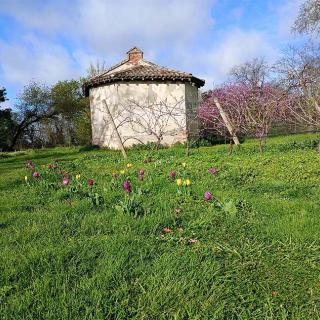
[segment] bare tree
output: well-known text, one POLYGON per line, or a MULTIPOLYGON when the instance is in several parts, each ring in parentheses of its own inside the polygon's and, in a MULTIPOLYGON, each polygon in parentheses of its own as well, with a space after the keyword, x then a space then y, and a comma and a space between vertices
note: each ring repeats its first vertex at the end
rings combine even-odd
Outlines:
POLYGON ((88 69, 87 70, 87 77, 92 77, 97 75, 101 73, 107 69, 106 66, 106 64, 104 60, 102 61, 97 60, 95 63, 90 63, 90 65, 88 69))
POLYGON ((279 83, 294 99, 296 103, 290 104, 290 111, 296 121, 312 126, 316 128, 320 128, 320 56, 319 45, 310 43, 302 48, 289 47, 282 57, 275 66, 279 76, 279 83))
POLYGON ((320 31, 320 0, 306 0, 300 7, 298 15, 294 23, 293 27, 293 31, 299 33, 306 33, 319 35, 320 31))
POLYGON ((230 79, 232 83, 234 83, 252 87, 253 88, 257 88, 262 87, 269 77, 270 69, 264 58, 256 58, 246 62, 240 65, 233 67, 229 73, 230 79))

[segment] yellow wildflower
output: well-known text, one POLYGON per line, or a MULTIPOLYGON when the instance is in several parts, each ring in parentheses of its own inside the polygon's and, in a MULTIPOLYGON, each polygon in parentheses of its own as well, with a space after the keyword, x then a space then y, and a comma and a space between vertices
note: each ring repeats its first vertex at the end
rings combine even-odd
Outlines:
POLYGON ((123 174, 125 173, 125 170, 120 170, 120 173, 123 174))
POLYGON ((182 185, 182 178, 181 180, 180 178, 176 180, 177 185, 180 186, 182 185))
POLYGON ((24 179, 25 179, 25 183, 26 182, 28 181, 28 177, 26 175, 24 179))
POLYGON ((81 177, 81 175, 79 174, 78 175, 77 173, 76 178, 78 181, 81 177))
POLYGON ((127 168, 131 168, 133 166, 132 163, 128 163, 127 166, 127 168))
POLYGON ((185 169, 186 166, 186 162, 183 162, 182 165, 185 169))
POLYGON ((184 182, 184 185, 189 186, 191 183, 190 179, 186 179, 184 182))

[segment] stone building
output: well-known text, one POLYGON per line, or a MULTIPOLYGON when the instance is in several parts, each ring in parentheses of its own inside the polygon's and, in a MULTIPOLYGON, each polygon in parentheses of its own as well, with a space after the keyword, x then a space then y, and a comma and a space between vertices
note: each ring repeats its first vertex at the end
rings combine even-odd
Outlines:
POLYGON ((195 77, 190 73, 171 70, 148 61, 143 58, 143 52, 135 47, 127 52, 127 58, 109 69, 100 74, 87 79, 83 87, 86 96, 90 97, 90 102, 92 129, 92 144, 119 149, 119 135, 125 147, 135 144, 153 142, 171 145, 178 142, 184 142, 188 139, 197 138, 199 131, 197 116, 197 107, 200 97, 199 90, 204 84, 204 80, 195 77))

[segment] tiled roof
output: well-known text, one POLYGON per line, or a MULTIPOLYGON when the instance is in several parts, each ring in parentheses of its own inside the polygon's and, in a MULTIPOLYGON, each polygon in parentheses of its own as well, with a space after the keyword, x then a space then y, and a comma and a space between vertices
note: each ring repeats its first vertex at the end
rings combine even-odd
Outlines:
POLYGON ((205 81, 201 79, 195 77, 190 73, 172 70, 155 64, 144 60, 142 61, 146 63, 140 63, 132 64, 132 67, 123 70, 111 72, 111 71, 124 64, 128 63, 128 59, 127 59, 114 66, 100 74, 89 79, 85 82, 83 87, 85 95, 88 96, 90 88, 112 83, 116 82, 127 81, 170 81, 187 82, 194 83, 198 88, 204 85, 205 81))

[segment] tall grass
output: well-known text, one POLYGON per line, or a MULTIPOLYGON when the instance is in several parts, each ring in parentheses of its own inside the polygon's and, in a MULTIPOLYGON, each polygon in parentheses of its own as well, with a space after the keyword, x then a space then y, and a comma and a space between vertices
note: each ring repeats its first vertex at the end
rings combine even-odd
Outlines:
POLYGON ((313 147, 319 136, 305 135, 270 139, 263 155, 256 150, 254 141, 247 142, 230 157, 226 146, 194 148, 188 158, 181 148, 163 149, 158 152, 139 150, 129 151, 129 160, 134 166, 114 182, 111 173, 125 168, 126 164, 118 152, 99 150, 88 151, 75 148, 59 148, 44 150, 35 150, 3 155, 0 160, 0 319, 295 319, 320 319, 320 158, 313 147), (132 209, 121 212, 121 205, 127 196, 121 185, 125 176, 130 179, 136 199, 135 205, 142 209, 141 214, 134 216, 132 209), (63 188, 58 176, 51 175, 46 167, 58 158, 59 166, 71 174, 71 184, 63 188), (26 159, 33 159, 40 174, 40 179, 26 184, 23 176, 31 174, 23 167, 26 159), (178 187, 167 175, 174 169, 179 177, 191 179, 191 187, 187 190, 178 187), (140 192, 137 172, 141 167, 146 171, 140 192), (204 191, 212 191, 215 200, 207 202, 202 199, 204 191), (75 174, 81 174, 81 191, 75 191, 75 174), (94 190, 85 184, 87 178, 94 178, 94 190), (207 171, 211 167, 217 167, 218 175, 212 175, 207 171), (152 161, 146 164, 142 161, 150 156, 152 161), (101 201, 95 202, 95 192, 101 201), (163 232, 168 227, 172 232, 163 232))

